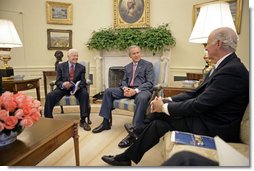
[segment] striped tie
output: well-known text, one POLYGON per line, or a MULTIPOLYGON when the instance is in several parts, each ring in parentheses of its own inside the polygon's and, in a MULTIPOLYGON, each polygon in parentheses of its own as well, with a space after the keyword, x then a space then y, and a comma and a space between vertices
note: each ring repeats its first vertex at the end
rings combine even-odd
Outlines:
POLYGON ((133 86, 134 82, 135 73, 136 71, 137 63, 134 63, 133 66, 133 70, 132 79, 130 83, 130 86, 133 86))
POLYGON ((72 64, 70 68, 69 75, 70 73, 70 81, 73 81, 74 79, 74 65, 72 64))

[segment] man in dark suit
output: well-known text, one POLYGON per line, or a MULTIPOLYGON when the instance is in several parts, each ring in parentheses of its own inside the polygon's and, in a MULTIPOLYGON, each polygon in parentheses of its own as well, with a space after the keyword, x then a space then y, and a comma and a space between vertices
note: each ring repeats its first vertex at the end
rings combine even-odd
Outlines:
POLYGON ((125 152, 115 156, 103 156, 102 159, 107 163, 113 165, 131 165, 131 161, 138 163, 146 152, 155 145, 166 132, 176 130, 211 136, 215 136, 217 135, 227 142, 240 142, 240 125, 244 112, 249 101, 249 73, 235 53, 237 45, 237 34, 232 29, 225 27, 214 30, 209 36, 206 47, 205 47, 211 60, 215 65, 215 70, 208 74, 203 83, 193 91, 180 94, 169 98, 167 103, 163 103, 163 99, 160 97, 156 97, 151 103, 151 111, 154 112, 150 115, 151 121, 138 137, 138 138, 125 152))
POLYGON ((89 123, 90 106, 89 105, 89 93, 87 92, 85 74, 86 70, 85 66, 81 65, 82 64, 77 63, 78 59, 78 51, 75 49, 70 49, 68 52, 67 57, 68 55, 68 61, 62 63, 57 66, 56 86, 58 87, 51 92, 47 94, 44 111, 44 116, 47 118, 53 118, 52 112, 55 105, 59 102, 62 97, 66 95, 70 95, 70 94, 74 87, 73 83, 76 83, 75 84, 79 81, 78 89, 74 95, 78 100, 80 105, 80 118, 81 116, 80 125, 82 127, 88 131, 91 129, 89 123))
MULTIPOLYGON (((98 133, 107 130, 111 129, 111 123, 110 125, 112 115, 113 101, 114 99, 129 98, 134 98, 136 106, 134 111, 133 124, 135 125, 139 125, 143 124, 144 117, 147 109, 149 105, 149 101, 151 97, 153 88, 154 76, 153 64, 145 60, 141 59, 140 47, 136 46, 130 46, 129 49, 129 56, 132 60, 132 62, 125 66, 125 71, 124 75, 123 80, 120 87, 114 88, 107 88, 104 93, 103 99, 99 115, 103 117, 103 121, 97 128, 93 129, 93 133, 98 133)), ((127 136, 124 142, 129 143, 134 137, 127 136)))

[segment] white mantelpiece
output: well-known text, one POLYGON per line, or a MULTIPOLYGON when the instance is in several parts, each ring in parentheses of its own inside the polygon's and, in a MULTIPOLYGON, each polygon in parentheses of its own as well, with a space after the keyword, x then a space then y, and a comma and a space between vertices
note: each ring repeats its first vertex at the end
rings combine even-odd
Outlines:
MULTIPOLYGON (((131 60, 128 55, 128 51, 104 51, 96 56, 95 55, 96 65, 96 92, 100 92, 108 88, 108 76, 109 68, 113 66, 124 66, 131 62, 131 60)), ((151 62, 154 63, 159 61, 170 60, 170 51, 159 52, 154 55, 153 56, 152 52, 142 51, 141 54, 142 54, 142 58, 151 62)))

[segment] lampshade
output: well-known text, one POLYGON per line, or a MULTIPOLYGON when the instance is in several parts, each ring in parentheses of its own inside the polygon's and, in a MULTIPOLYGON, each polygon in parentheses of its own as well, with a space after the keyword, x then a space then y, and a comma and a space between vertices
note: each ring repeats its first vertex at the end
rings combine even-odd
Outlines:
POLYGON ((234 23, 231 12, 229 6, 229 4, 225 2, 215 2, 217 3, 213 3, 201 6, 200 11, 195 24, 193 30, 189 39, 189 42, 194 43, 203 43, 201 44, 207 43, 207 40, 210 33, 214 30, 221 27, 229 27, 236 31, 234 23))
POLYGON ((19 37, 14 25, 12 21, 0 19, 0 48, 9 48, 18 47, 22 47, 22 43, 19 37))

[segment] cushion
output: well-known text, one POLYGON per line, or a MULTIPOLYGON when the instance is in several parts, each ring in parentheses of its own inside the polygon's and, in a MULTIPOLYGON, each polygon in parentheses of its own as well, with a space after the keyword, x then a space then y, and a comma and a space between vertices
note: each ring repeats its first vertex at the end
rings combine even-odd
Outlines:
POLYGON ((244 115, 242 119, 240 133, 240 137, 241 141, 245 144, 248 144, 249 146, 249 132, 250 130, 249 123, 250 125, 249 120, 249 111, 250 113, 249 104, 246 108, 244 115))
POLYGON ((124 98, 122 99, 114 100, 113 104, 114 108, 117 108, 130 111, 133 112, 134 112, 135 106, 134 99, 124 98))

